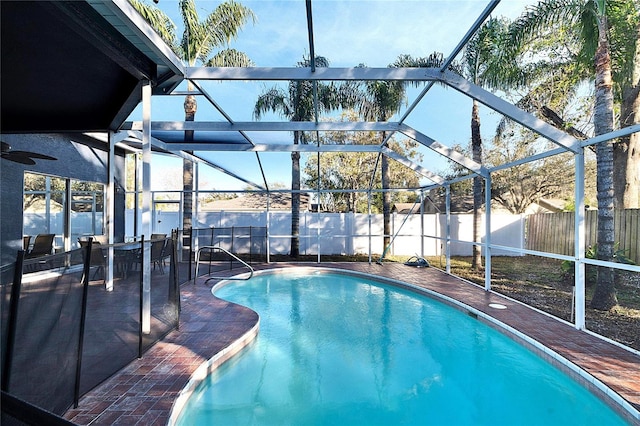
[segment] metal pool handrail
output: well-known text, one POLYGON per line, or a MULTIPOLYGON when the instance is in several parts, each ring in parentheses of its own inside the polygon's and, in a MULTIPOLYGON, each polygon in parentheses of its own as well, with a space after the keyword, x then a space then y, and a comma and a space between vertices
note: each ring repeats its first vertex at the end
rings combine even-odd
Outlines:
POLYGON ((235 255, 227 250, 221 247, 217 246, 202 246, 197 250, 196 255, 196 264, 194 280, 194 285, 198 274, 200 259, 200 254, 202 250, 220 251, 228 255, 242 264, 249 269, 250 272, 248 277, 223 277, 211 276, 205 280, 205 283, 213 279, 241 280, 248 280, 253 277, 254 270, 251 266, 235 255))

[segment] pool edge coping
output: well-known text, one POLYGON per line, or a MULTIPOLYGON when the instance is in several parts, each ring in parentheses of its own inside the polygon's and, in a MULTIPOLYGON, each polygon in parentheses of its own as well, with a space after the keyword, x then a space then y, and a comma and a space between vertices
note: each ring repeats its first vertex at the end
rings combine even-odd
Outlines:
MULTIPOLYGON (((239 338, 209 359, 203 362, 191 375, 188 381, 173 402, 168 419, 166 424, 170 426, 175 425, 190 398, 198 386, 214 371, 245 349, 258 335, 260 322, 259 317, 257 323, 239 338)), ((212 289, 216 288, 215 285, 212 289)))

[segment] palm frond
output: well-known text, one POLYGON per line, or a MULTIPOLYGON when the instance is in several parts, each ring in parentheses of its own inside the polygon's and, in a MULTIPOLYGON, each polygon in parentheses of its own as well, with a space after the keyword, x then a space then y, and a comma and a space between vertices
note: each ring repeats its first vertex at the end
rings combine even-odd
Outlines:
POLYGON ((342 105, 342 94, 339 86, 334 83, 323 83, 318 85, 317 90, 318 106, 319 114, 339 109, 342 105))
POLYGON ((196 61, 201 58, 202 47, 206 40, 206 35, 200 22, 194 0, 180 0, 179 5, 180 12, 183 19, 184 30, 181 42, 181 46, 184 60, 190 65, 194 65, 196 61))
POLYGON ((637 74, 634 74, 636 55, 640 55, 640 1, 636 0, 635 4, 630 1, 618 1, 612 0, 607 3, 610 28, 610 38, 612 61, 612 65, 614 77, 617 88, 616 92, 621 93, 627 88, 637 86, 637 74))
POLYGON ((279 114, 284 117, 290 119, 293 115, 293 111, 289 104, 286 93, 280 87, 273 87, 259 96, 254 107, 253 115, 255 119, 260 119, 263 114, 270 111, 279 114))
POLYGON ((581 15, 586 3, 584 0, 542 0, 535 6, 527 7, 526 11, 511 25, 510 36, 512 46, 517 46, 521 48, 529 41, 544 34, 546 32, 559 25, 568 25, 575 24, 581 15))
POLYGON ((399 112, 402 106, 406 103, 405 90, 404 85, 398 81, 367 81, 363 83, 364 93, 363 100, 360 104, 358 113, 366 120, 371 121, 386 121, 392 117, 395 113, 399 112))
POLYGON ((208 36, 208 46, 212 48, 224 46, 237 37, 243 26, 251 20, 254 24, 257 18, 251 9, 233 0, 227 0, 216 7, 216 9, 208 15, 204 23, 205 29, 208 36))
MULTIPOLYGON (((315 58, 315 66, 318 67, 329 67, 330 63, 328 59, 325 57, 316 55, 315 58)), ((297 67, 311 67, 311 61, 309 57, 303 56, 303 59, 296 64, 297 67)))
POLYGON ((173 51, 177 53, 178 49, 176 38, 176 26, 166 14, 160 9, 141 0, 128 0, 129 2, 140 15, 145 19, 167 44, 171 47, 173 51))
POLYGON ((239 50, 229 48, 222 50, 217 53, 206 62, 204 66, 215 67, 249 67, 254 66, 253 61, 243 52, 237 51, 239 50))
MULTIPOLYGON (((445 63, 446 59, 442 53, 438 52, 434 52, 426 57, 422 57, 414 58, 410 55, 406 54, 402 54, 388 67, 409 67, 432 68, 441 68, 445 63)), ((408 81, 407 84, 411 84, 413 86, 419 86, 425 83, 422 81, 408 81)))

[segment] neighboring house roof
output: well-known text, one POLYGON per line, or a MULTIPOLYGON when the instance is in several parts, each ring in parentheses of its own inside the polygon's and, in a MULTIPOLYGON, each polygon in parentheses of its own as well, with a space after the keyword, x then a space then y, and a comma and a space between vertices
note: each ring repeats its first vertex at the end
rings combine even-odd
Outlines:
POLYGON ((419 214, 420 212, 420 206, 418 202, 418 204, 412 203, 395 203, 392 207, 392 212, 402 214, 409 214, 410 212, 414 214, 419 214))
POLYGON ((566 204, 564 200, 554 200, 550 199, 540 198, 537 203, 540 207, 545 209, 551 212, 562 212, 564 209, 565 204, 566 204))
MULTIPOLYGON (((267 196, 262 194, 250 193, 233 198, 222 200, 217 200, 201 204, 201 210, 212 211, 245 211, 250 210, 267 211, 267 196)), ((276 193, 269 196, 269 210, 282 210, 291 211, 291 193, 276 193)), ((309 210, 309 196, 306 194, 301 194, 300 199, 300 210, 303 211, 309 210)))

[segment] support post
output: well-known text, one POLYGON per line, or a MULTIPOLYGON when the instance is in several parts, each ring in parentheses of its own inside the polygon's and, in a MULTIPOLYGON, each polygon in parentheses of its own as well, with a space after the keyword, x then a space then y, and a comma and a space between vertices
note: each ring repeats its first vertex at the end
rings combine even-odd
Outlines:
POLYGON ((485 255, 485 290, 487 291, 491 290, 491 184, 492 186, 490 173, 485 179, 485 255))
POLYGON ((581 148, 579 153, 574 154, 575 168, 575 208, 574 231, 574 255, 576 259, 574 263, 575 273, 574 289, 575 307, 575 328, 579 330, 585 330, 585 262, 584 264, 586 243, 585 222, 584 187, 584 148, 581 148))
POLYGON ((266 213, 266 263, 269 264, 270 262, 270 192, 267 192, 266 213))
POLYGON ((81 306, 81 313, 78 337, 78 343, 76 359, 75 386, 74 387, 74 408, 78 408, 80 396, 80 388, 83 354, 84 341, 87 311, 87 306, 89 282, 89 278, 91 263, 91 255, 93 248, 93 238, 89 238, 88 244, 84 249, 83 277, 82 281, 83 291, 81 306))
POLYGON ((450 185, 446 185, 446 203, 445 201, 446 208, 445 239, 445 253, 446 271, 447 275, 451 273, 451 266, 450 262, 451 250, 450 246, 451 244, 451 225, 450 227, 451 219, 451 209, 450 204, 451 194, 450 185))
POLYGON ((193 177, 194 188, 194 192, 192 212, 192 228, 198 228, 198 224, 197 219, 199 215, 200 204, 199 199, 199 162, 195 161, 193 165, 194 176, 193 177))
MULTIPOLYGON (((424 192, 422 189, 420 192, 420 243, 421 249, 420 256, 424 258, 425 254, 424 253, 424 192)), ((437 236, 437 231, 436 234, 437 236)))
POLYGON ((106 269, 105 274, 105 287, 107 291, 113 291, 114 253, 113 245, 114 241, 115 195, 115 144, 113 140, 113 132, 109 132, 108 137, 108 143, 109 149, 108 153, 107 174, 107 182, 106 203, 105 208, 106 212, 105 224, 107 235, 107 243, 109 244, 106 269))
POLYGON ((71 249, 71 231, 72 227, 71 220, 71 211, 73 207, 72 201, 71 179, 67 178, 65 181, 65 205, 67 206, 64 210, 63 240, 63 248, 65 252, 70 251, 71 249))
POLYGON ((133 235, 135 241, 140 232, 140 227, 141 221, 139 203, 139 198, 141 191, 140 186, 141 174, 141 165, 140 156, 137 152, 134 155, 135 168, 134 171, 134 199, 133 203, 134 207, 134 228, 133 235))
POLYGON ((369 264, 371 264, 372 260, 372 227, 371 206, 371 192, 370 189, 367 193, 368 211, 368 235, 369 251, 368 249, 369 255, 369 264))
MULTIPOLYGON (((148 236, 152 234, 151 225, 151 214, 152 204, 150 182, 151 154, 151 86, 150 81, 145 81, 142 86, 142 110, 143 114, 142 155, 143 159, 142 172, 142 186, 143 190, 142 205, 142 235, 148 236)), ((147 334, 150 333, 151 306, 150 299, 150 245, 143 239, 142 246, 142 302, 142 332, 147 334)))

